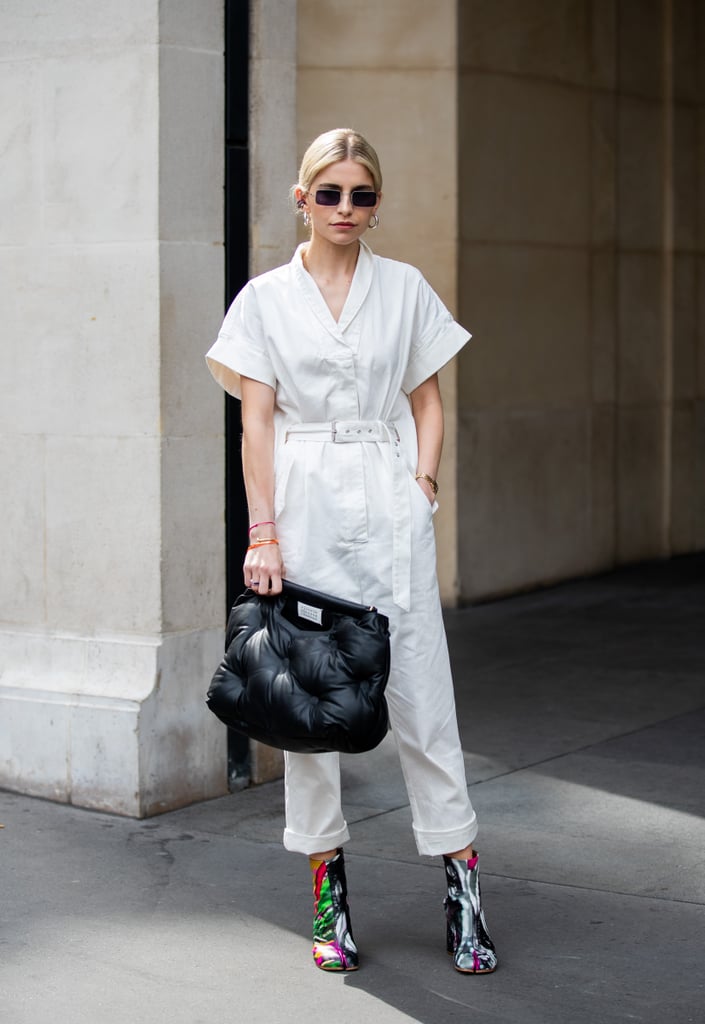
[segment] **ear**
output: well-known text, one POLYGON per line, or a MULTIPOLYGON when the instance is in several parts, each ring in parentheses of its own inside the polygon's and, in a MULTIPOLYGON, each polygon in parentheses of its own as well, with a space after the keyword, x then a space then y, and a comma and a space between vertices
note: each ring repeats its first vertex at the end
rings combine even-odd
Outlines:
POLYGON ((301 209, 306 206, 306 198, 304 190, 300 187, 297 186, 294 192, 295 200, 297 208, 301 209))

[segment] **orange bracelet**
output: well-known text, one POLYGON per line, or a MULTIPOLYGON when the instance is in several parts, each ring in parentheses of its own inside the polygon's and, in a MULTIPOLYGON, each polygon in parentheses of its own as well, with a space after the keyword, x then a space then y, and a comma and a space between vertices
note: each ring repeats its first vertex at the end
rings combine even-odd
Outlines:
POLYGON ((261 546, 273 544, 279 544, 279 540, 274 538, 270 539, 263 539, 255 542, 249 545, 247 549, 248 551, 261 546))

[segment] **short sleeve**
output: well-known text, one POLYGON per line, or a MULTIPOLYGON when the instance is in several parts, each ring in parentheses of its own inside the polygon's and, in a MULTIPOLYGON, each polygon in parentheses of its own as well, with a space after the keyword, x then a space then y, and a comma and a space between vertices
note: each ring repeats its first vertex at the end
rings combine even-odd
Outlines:
POLYGON ((404 392, 409 394, 438 371, 457 354, 470 338, 471 334, 454 320, 451 314, 425 279, 420 274, 415 305, 410 354, 402 385, 404 392))
POLYGON ((259 310, 257 296, 252 284, 247 284, 230 306, 216 340, 206 355, 207 364, 214 378, 228 393, 237 398, 241 397, 240 376, 246 376, 276 388, 276 379, 273 367, 266 348, 266 341, 259 310))

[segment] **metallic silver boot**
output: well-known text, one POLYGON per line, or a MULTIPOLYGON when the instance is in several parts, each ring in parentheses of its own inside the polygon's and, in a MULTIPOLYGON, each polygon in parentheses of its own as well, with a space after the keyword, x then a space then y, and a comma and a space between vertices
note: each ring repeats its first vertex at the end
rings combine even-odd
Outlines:
POLYGON ((493 972, 497 966, 497 958, 494 945, 489 935, 481 905, 478 858, 477 853, 470 861, 458 860, 444 856, 444 861, 448 892, 444 902, 447 924, 447 950, 454 958, 454 968, 460 972, 476 974, 493 972))

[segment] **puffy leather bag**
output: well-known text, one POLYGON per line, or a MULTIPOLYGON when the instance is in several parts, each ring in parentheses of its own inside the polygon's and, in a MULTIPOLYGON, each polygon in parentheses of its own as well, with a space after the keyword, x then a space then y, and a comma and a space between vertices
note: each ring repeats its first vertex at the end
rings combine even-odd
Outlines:
POLYGON ((388 711, 384 694, 389 674, 390 656, 388 618, 374 608, 338 599, 284 580, 282 594, 272 598, 247 590, 236 600, 228 619, 225 656, 213 678, 207 696, 208 707, 223 723, 255 740, 285 750, 308 753, 337 751, 357 754, 378 746, 388 730, 388 711))

